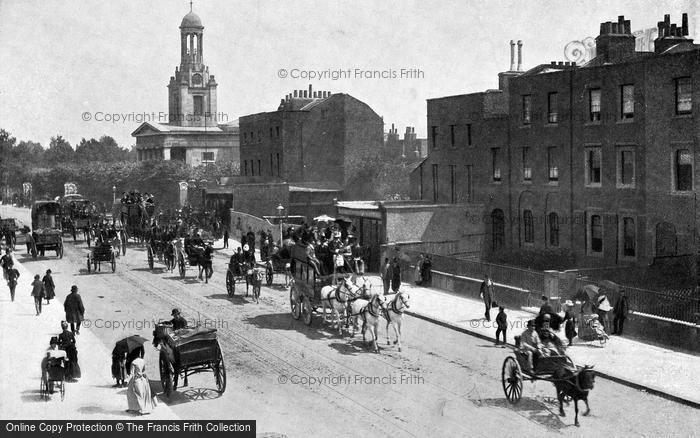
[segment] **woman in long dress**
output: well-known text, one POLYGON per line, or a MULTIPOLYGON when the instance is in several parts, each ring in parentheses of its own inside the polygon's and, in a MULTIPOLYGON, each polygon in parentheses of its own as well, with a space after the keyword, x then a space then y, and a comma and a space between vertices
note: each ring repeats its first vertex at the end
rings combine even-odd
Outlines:
POLYGON ((127 412, 133 412, 143 415, 151 413, 155 405, 155 400, 151 392, 148 378, 145 373, 145 362, 143 358, 139 357, 132 361, 131 366, 131 378, 128 384, 127 391, 127 395, 128 407, 127 412))

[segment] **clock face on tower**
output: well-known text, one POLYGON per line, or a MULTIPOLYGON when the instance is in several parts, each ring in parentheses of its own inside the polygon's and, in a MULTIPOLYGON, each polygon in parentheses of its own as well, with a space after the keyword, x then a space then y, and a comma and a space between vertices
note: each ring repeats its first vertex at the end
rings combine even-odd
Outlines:
POLYGON ((192 80, 193 86, 202 86, 203 82, 203 79, 201 74, 195 74, 192 76, 192 80))

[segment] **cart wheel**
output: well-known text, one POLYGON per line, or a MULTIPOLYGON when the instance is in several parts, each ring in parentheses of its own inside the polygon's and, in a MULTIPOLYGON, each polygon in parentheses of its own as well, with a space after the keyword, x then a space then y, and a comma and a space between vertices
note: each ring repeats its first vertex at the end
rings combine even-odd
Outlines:
POLYGON ((290 288, 290 298, 289 296, 290 302, 291 312, 293 319, 297 320, 300 318, 301 314, 301 304, 295 299, 294 294, 294 286, 293 284, 290 288))
POLYGON ((40 396, 43 400, 48 401, 49 395, 48 387, 48 383, 46 379, 42 377, 41 379, 40 386, 40 396))
POLYGON ((64 377, 61 382, 60 390, 61 400, 62 401, 64 401, 65 397, 65 389, 66 385, 65 384, 66 382, 64 377))
POLYGON ((519 402, 522 395, 523 382, 522 373, 518 364, 514 357, 508 356, 503 363, 502 372, 502 384, 505 396, 511 404, 515 404, 519 402))
POLYGON ((274 272, 272 267, 269 261, 266 267, 266 282, 267 286, 271 286, 273 282, 274 272))
POLYGON ((167 360, 164 354, 160 354, 159 362, 161 383, 163 388, 164 394, 169 398, 173 390, 173 373, 172 366, 167 360))
POLYGON ((226 280, 226 286, 227 292, 230 297, 233 297, 235 293, 235 278, 233 274, 230 270, 227 271, 226 280))
POLYGON ((226 373, 223 354, 217 341, 217 346, 218 358, 216 364, 214 364, 214 373, 217 390, 219 394, 224 394, 226 387, 226 373))
POLYGON ((111 267, 113 274, 116 270, 116 258, 114 253, 112 251, 110 263, 111 263, 111 267))
POLYGON ((91 271, 91 258, 89 254, 88 253, 87 260, 87 270, 89 274, 91 271))
POLYGON ((148 258, 148 265, 150 270, 153 270, 154 268, 154 261, 153 252, 150 246, 149 246, 147 250, 148 258))
POLYGON ((301 312, 303 317, 303 321, 305 325, 310 326, 312 322, 312 308, 308 297, 305 296, 302 300, 301 307, 301 312))

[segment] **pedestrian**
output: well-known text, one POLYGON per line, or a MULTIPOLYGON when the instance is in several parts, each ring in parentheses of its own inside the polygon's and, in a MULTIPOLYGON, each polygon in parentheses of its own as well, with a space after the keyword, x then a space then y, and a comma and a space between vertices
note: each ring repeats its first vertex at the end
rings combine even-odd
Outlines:
POLYGON ((432 258, 430 254, 428 254, 425 259, 423 263, 422 280, 422 284, 425 286, 430 286, 432 279, 432 258))
POLYGON ((597 300, 598 305, 597 308, 597 313, 599 317, 599 321, 605 331, 610 331, 611 327, 609 319, 609 314, 612 308, 608 299, 605 294, 600 294, 597 300))
POLYGON ((128 406, 127 412, 136 413, 142 415, 150 414, 157 404, 152 394, 148 378, 145 372, 145 362, 142 357, 138 357, 131 362, 131 368, 130 372, 131 378, 128 384, 126 393, 128 406))
POLYGON ((490 310, 492 306, 493 298, 493 284, 489 276, 485 275, 482 283, 480 287, 480 296, 484 302, 485 308, 485 319, 490 322, 490 310))
POLYGON ((383 286, 384 295, 388 294, 390 288, 391 280, 391 269, 392 271, 391 265, 389 261, 389 258, 385 258, 382 266, 380 270, 380 275, 382 280, 383 286))
POLYGON ((66 321, 61 321, 62 332, 58 337, 59 347, 66 352, 68 360, 66 371, 66 379, 69 381, 74 381, 82 376, 78 360, 78 355, 75 336, 72 332, 68 330, 69 326, 66 321))
POLYGON ((496 344, 499 344, 499 337, 500 333, 503 333, 503 343, 506 344, 507 322, 507 316, 504 307, 500 305, 499 310, 496 319, 497 326, 496 335, 496 344))
POLYGON ((542 303, 539 311, 539 315, 542 316, 546 314, 550 314, 550 315, 554 313, 554 309, 550 302, 548 297, 544 295, 541 296, 542 303))
POLYGON ((223 237, 223 248, 226 249, 229 247, 229 242, 228 244, 229 238, 228 226, 224 228, 223 237))
POLYGON ((8 270, 8 276, 7 280, 8 286, 10 290, 11 299, 12 303, 14 300, 16 287, 18 282, 17 279, 18 279, 20 274, 18 270, 14 267, 8 270))
POLYGON ((620 295, 613 309, 614 318, 613 321, 613 329, 612 334, 622 336, 623 332, 624 324, 629 312, 629 304, 628 299, 624 290, 620 290, 620 295))
POLYGON ((565 314, 564 318, 565 324, 565 335, 568 341, 568 346, 573 346, 573 338, 577 336, 576 327, 577 320, 576 315, 574 311, 574 305, 572 301, 568 300, 564 303, 565 310, 565 314))
POLYGON ((394 293, 398 293, 401 285, 401 268, 400 263, 398 257, 394 257, 391 266, 392 267, 391 274, 391 288, 394 293))
POLYGON ((8 277, 8 270, 14 267, 14 261, 11 248, 8 247, 4 256, 0 257, 0 265, 3 269, 3 276, 6 281, 8 277))
POLYGON ((55 285, 53 279, 51 275, 52 273, 51 269, 47 269, 46 274, 43 278, 42 281, 45 287, 45 298, 47 302, 46 305, 50 304, 51 299, 55 298, 55 285))
POLYGON ((66 315, 66 320, 70 325, 72 333, 76 335, 80 335, 80 325, 84 318, 85 309, 81 297, 78 292, 78 286, 72 285, 70 294, 66 298, 64 302, 64 308, 66 315))
POLYGON ((423 281, 422 275, 423 271, 423 262, 424 264, 425 257, 423 253, 421 253, 416 263, 415 267, 414 276, 414 280, 417 285, 421 285, 423 281))
POLYGON ((36 316, 40 316, 42 309, 42 301, 45 295, 45 288, 44 283, 40 280, 40 276, 38 274, 34 276, 34 280, 31 285, 32 285, 32 291, 30 295, 34 297, 36 316))

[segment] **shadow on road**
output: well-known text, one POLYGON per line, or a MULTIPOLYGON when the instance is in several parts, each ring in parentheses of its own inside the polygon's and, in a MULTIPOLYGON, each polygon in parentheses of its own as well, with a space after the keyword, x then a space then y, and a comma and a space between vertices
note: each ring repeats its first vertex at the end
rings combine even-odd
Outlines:
POLYGON ((254 317, 247 318, 246 322, 259 328, 263 328, 277 330, 292 330, 300 332, 310 339, 327 339, 338 338, 337 331, 326 331, 322 325, 322 321, 320 317, 314 317, 310 327, 305 326, 301 320, 295 321, 288 312, 282 313, 258 315, 254 317))
MULTIPOLYGON (((118 410, 107 410, 101 407, 95 406, 85 406, 78 408, 78 412, 82 414, 96 414, 105 415, 120 416, 129 415, 126 411, 127 402, 126 401, 126 397, 124 397, 124 403, 125 407, 124 411, 118 410)), ((132 414, 135 416, 140 416, 136 414, 132 414)))
POLYGON ((545 399, 544 401, 530 398, 522 398, 517 404, 511 404, 504 398, 497 398, 493 399, 484 399, 472 400, 474 404, 480 407, 494 407, 507 409, 515 411, 532 422, 539 424, 551 429, 558 430, 568 427, 570 425, 563 423, 559 416, 551 410, 554 406, 548 405, 545 401, 553 401, 557 403, 555 399, 545 399))

